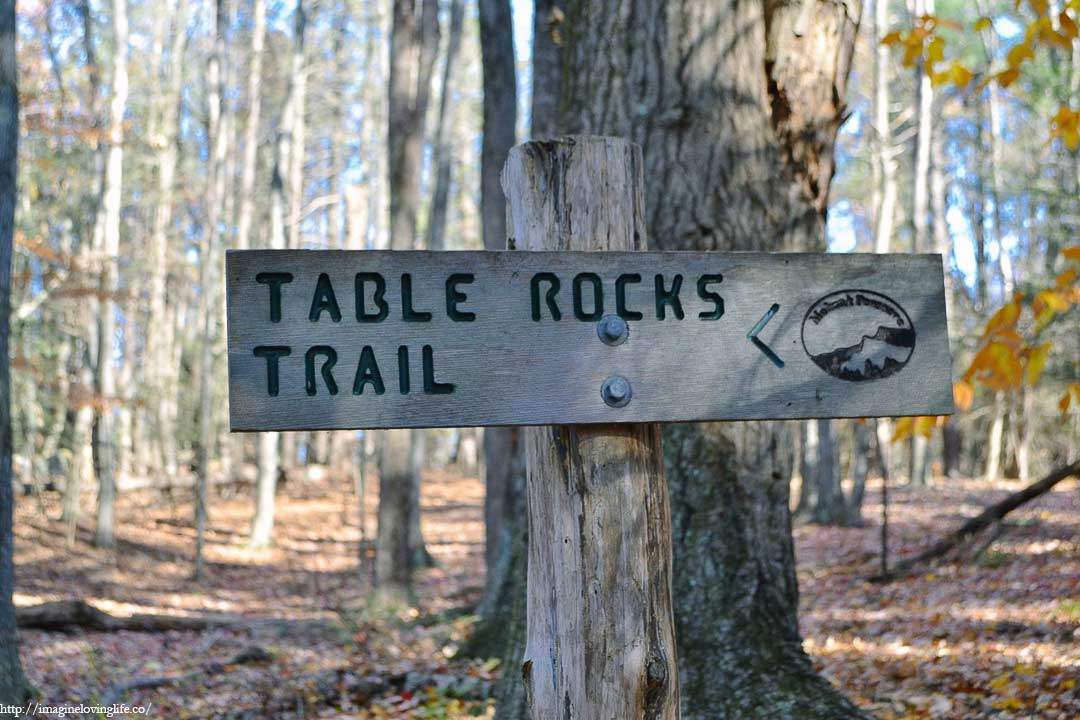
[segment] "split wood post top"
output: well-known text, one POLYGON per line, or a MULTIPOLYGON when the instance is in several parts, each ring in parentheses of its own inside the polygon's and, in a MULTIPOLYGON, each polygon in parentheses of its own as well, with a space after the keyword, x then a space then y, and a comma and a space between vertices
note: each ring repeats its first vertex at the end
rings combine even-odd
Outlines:
MULTIPOLYGON (((527 645, 522 670, 532 720, 546 720, 555 717, 675 720, 679 715, 679 692, 671 598, 671 530, 667 490, 663 472, 660 426, 656 424, 534 426, 525 430, 528 464, 529 544, 527 645)), ((618 138, 570 137, 552 141, 529 142, 511 149, 503 174, 511 249, 539 251, 638 251, 646 249, 641 147, 618 138)), ((632 401, 632 387, 614 375, 594 392, 610 404, 632 401)), ((619 353, 629 353, 633 338, 608 346, 614 364, 619 353)))

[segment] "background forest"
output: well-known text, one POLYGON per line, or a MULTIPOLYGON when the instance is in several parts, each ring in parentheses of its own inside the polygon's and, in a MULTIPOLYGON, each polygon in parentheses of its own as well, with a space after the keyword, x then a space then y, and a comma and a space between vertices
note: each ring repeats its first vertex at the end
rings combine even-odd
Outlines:
MULTIPOLYGON (((169 717, 522 717, 515 679, 524 609, 523 461, 518 433, 509 429, 229 434, 222 274, 226 248, 502 249, 507 232, 497 173, 514 141, 571 132, 631 135, 590 115, 567 65, 555 70, 577 16, 550 0, 70 0, 18 0, 16 23, 20 131, 11 279, 10 338, 17 617, 23 670, 38 696, 54 702, 152 701, 169 717)), ((828 214, 823 236, 799 245, 769 243, 755 248, 943 254, 958 412, 951 417, 787 424, 794 461, 782 477, 782 512, 762 525, 781 529, 802 600, 784 590, 790 633, 761 646, 794 645, 771 660, 798 677, 796 697, 829 697, 785 716, 783 690, 764 693, 745 677, 683 677, 685 717, 752 717, 729 705, 708 711, 713 684, 763 699, 757 717, 1061 717, 1080 715, 1080 574, 1076 472, 1080 447, 1080 4, 1073 0, 867 0, 850 41, 850 74, 839 70, 834 175, 812 198, 828 214), (973 515, 985 522, 954 534, 973 515)), ((668 237, 649 225, 657 249, 733 249, 722 241, 688 240, 674 220, 668 237)), ((700 447, 681 435, 664 443, 689 455, 700 447)))

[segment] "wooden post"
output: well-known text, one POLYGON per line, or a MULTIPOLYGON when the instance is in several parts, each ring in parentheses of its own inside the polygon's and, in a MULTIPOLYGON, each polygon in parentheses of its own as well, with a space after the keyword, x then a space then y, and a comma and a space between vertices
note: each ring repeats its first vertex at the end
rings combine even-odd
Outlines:
MULTIPOLYGON (((527 429, 529 541, 527 646, 522 667, 530 718, 675 719, 679 717, 679 691, 671 597, 671 526, 662 458, 660 428, 657 424, 543 426, 527 429)), ((597 137, 571 137, 553 141, 523 143, 511 150, 503 174, 511 249, 553 251, 644 250, 646 246, 641 149, 625 140, 597 137)), ((609 348, 613 354, 629 349, 625 346, 609 348)))

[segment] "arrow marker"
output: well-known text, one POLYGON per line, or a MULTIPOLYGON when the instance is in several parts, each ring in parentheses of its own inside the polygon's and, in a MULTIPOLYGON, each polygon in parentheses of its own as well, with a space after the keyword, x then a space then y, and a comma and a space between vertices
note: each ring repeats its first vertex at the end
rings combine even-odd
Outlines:
POLYGON ((762 317, 747 334, 747 338, 771 361, 779 368, 784 368, 784 362, 776 355, 774 351, 763 342, 759 340, 757 336, 777 313, 780 307, 779 304, 774 303, 762 317))

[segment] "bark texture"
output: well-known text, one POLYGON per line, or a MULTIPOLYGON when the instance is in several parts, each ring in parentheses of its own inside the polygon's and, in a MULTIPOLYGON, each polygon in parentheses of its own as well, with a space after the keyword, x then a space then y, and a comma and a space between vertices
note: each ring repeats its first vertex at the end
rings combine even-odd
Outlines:
POLYGON ((15 0, 1 0, 0 5, 0 704, 9 705, 21 704, 25 698, 26 686, 19 657, 13 601, 14 579, 12 522, 14 498, 12 476, 12 436, 8 345, 11 283, 11 267, 16 193, 19 104, 17 88, 15 0))
MULTIPOLYGON (((645 173, 652 187, 645 211, 653 246, 666 250, 823 250, 824 226, 836 133, 844 117, 843 99, 861 10, 858 0, 679 0, 618 3, 576 0, 565 5, 559 132, 611 134, 629 138, 644 147, 645 173)), ((678 425, 665 428, 675 543, 674 590, 684 717, 717 719, 862 717, 858 710, 815 674, 801 648, 788 499, 792 446, 790 425, 762 422, 723 426, 678 425)))
MULTIPOLYGON (((525 429, 529 534, 527 643, 521 670, 529 719, 568 718, 672 719, 679 717, 679 693, 671 598, 671 527, 658 424, 538 427, 525 429)), ((641 150, 624 140, 583 136, 553 142, 530 142, 512 149, 503 174, 510 230, 520 250, 640 250, 646 247, 641 150)))

